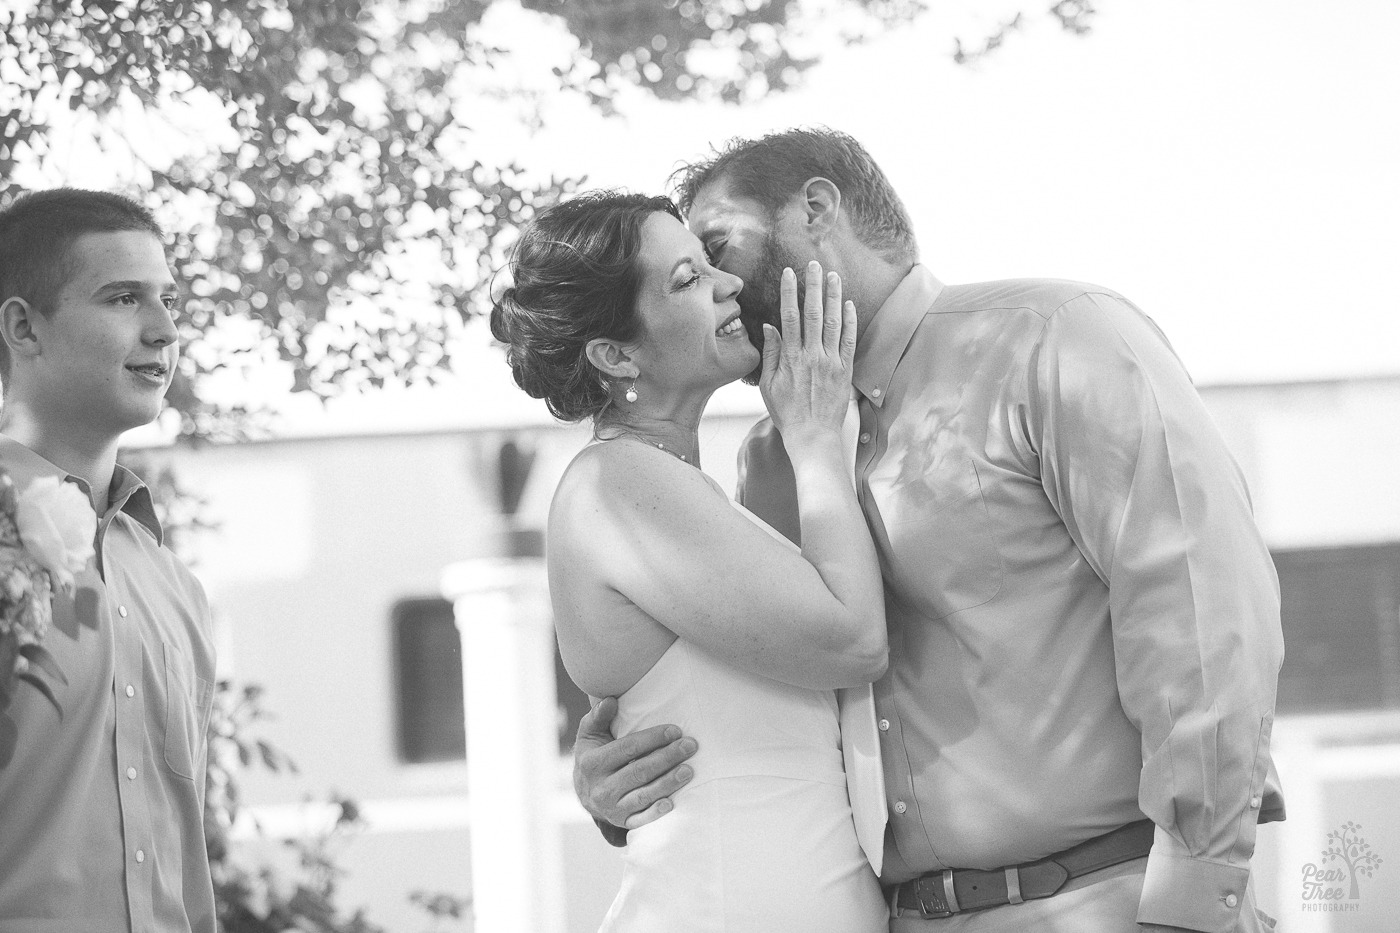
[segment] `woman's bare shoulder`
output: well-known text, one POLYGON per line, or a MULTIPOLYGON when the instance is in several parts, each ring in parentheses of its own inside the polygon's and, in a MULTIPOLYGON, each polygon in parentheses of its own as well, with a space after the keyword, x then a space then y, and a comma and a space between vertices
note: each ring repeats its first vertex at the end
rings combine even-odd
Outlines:
POLYGON ((557 634, 566 667, 574 681, 596 695, 619 693, 635 683, 676 637, 636 607, 615 585, 622 565, 639 545, 635 523, 628 516, 634 496, 627 489, 667 466, 651 457, 642 445, 629 442, 602 442, 585 447, 568 466, 556 490, 547 537, 548 568, 557 634))
POLYGON ((552 558, 577 563, 584 577, 597 577, 614 587, 632 570, 640 551, 653 553, 660 549, 684 549, 699 526, 726 522, 733 511, 729 498, 713 480, 695 468, 665 452, 628 439, 592 444, 574 457, 557 486, 549 514, 547 540, 552 558))
POLYGON ((564 472, 555 492, 554 510, 581 511, 592 516, 600 509, 625 511, 657 506, 668 500, 684 499, 697 495, 707 498, 716 494, 726 500, 724 492, 712 479, 690 465, 665 452, 631 440, 621 439, 590 444, 576 455, 564 472))

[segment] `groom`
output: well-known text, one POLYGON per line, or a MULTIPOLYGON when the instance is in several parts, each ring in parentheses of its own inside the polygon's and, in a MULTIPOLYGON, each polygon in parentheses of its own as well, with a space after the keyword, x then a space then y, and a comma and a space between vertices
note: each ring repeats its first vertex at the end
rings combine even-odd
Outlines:
MULTIPOLYGON (((716 264, 747 282, 740 298, 751 334, 775 314, 779 270, 815 259, 839 274, 861 317, 854 380, 858 404, 856 486, 886 577, 891 667, 875 688, 890 814, 883 874, 895 931, 1255 931, 1273 923, 1255 911, 1249 866, 1257 824, 1284 816, 1268 746, 1282 646, 1276 576, 1255 524, 1242 476, 1163 334, 1134 305, 1110 290, 1070 282, 1029 279, 946 287, 921 263, 907 214, 882 172, 853 138, 827 130, 795 130, 731 145, 681 174, 680 202, 716 264)), ((692 741, 663 726, 610 743, 608 701, 581 723, 574 779, 587 808, 602 821, 635 828, 669 810, 669 795, 687 780, 692 741)), ((778 435, 766 420, 752 431, 740 456, 740 500, 792 538, 797 527, 790 467, 778 435)))

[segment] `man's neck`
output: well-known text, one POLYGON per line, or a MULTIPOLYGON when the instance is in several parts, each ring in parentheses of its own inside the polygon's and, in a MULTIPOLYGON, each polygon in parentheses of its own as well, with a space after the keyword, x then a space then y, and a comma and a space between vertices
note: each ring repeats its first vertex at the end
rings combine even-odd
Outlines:
POLYGON ((7 399, 0 419, 0 431, 73 476, 88 482, 93 508, 101 516, 108 506, 110 489, 114 476, 120 436, 87 435, 83 432, 55 428, 52 420, 41 417, 30 407, 7 399))
POLYGON ((913 268, 914 262, 907 262, 897 264, 882 260, 870 265, 863 275, 861 286, 861 293, 867 305, 865 309, 857 308, 859 326, 864 327, 883 305, 913 268))
POLYGON ((908 274, 915 264, 914 260, 892 261, 882 254, 868 247, 855 236, 849 236, 834 244, 834 254, 823 264, 829 268, 840 269, 844 295, 855 302, 859 328, 863 330, 879 309, 908 274))

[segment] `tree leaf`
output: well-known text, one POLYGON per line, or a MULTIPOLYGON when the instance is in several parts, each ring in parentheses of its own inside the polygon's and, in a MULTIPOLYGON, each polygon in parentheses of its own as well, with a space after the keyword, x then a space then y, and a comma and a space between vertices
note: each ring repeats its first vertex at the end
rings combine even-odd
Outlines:
POLYGON ((63 709, 52 687, 40 677, 32 672, 24 672, 19 675, 19 679, 28 682, 37 689, 51 702, 58 714, 59 718, 63 719, 63 709))
POLYGON ((19 653, 31 663, 42 669, 52 678, 64 686, 68 686, 68 680, 50 652, 39 644, 29 644, 19 648, 19 653))

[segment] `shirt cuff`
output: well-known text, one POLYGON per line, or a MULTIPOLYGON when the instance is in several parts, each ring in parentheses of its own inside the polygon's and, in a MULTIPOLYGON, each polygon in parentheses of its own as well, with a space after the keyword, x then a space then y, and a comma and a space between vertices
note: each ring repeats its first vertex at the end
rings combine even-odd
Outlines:
POLYGON ((1183 846, 1159 827, 1148 860, 1137 921, 1183 928, 1208 933, 1233 933, 1237 928, 1240 909, 1245 901, 1250 868, 1192 857, 1183 846))

